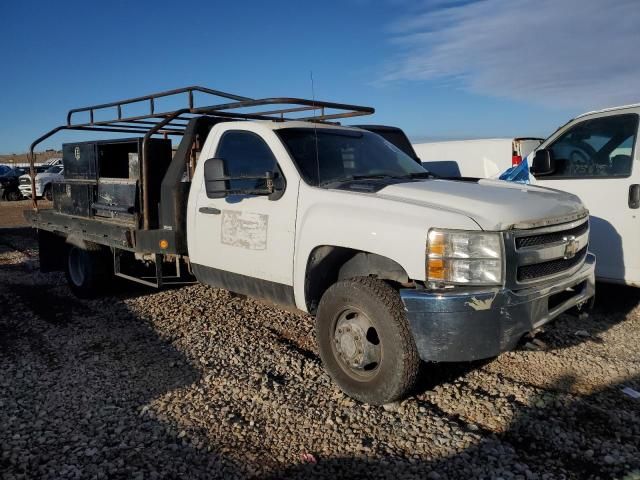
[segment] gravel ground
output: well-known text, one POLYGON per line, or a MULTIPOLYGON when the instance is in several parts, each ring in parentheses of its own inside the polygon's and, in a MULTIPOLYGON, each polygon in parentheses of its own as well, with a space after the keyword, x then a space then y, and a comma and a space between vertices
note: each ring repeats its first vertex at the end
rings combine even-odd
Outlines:
POLYGON ((640 401, 621 393, 623 385, 640 390, 640 293, 634 289, 600 286, 599 308, 588 320, 563 315, 525 347, 490 361, 446 366, 426 366, 416 395, 401 403, 378 407, 359 404, 342 394, 323 371, 312 336, 312 320, 304 315, 287 312, 201 285, 157 292, 118 284, 113 295, 89 302, 72 297, 61 273, 39 274, 36 247, 29 229, 1 229, 0 234, 0 468, 1 478, 226 478, 239 477, 282 478, 492 478, 515 479, 588 478, 640 478, 640 401))

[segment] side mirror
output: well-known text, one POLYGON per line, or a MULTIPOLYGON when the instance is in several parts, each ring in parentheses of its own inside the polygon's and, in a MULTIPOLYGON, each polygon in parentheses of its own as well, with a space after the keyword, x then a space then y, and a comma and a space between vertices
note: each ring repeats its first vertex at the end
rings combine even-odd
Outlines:
POLYGON ((542 149, 537 151, 533 160, 532 164, 530 168, 530 172, 534 175, 538 176, 542 176, 549 175, 555 172, 555 161, 550 150, 542 149))
POLYGON ((212 158, 207 160, 204 165, 205 190, 208 198, 224 198, 227 194, 229 182, 226 180, 225 173, 225 164, 223 159, 212 158))
POLYGON ((265 174, 260 176, 249 175, 229 176, 226 173, 225 160, 217 158, 212 158, 205 161, 204 167, 205 187, 206 193, 208 198, 223 198, 229 195, 272 195, 276 188, 279 179, 274 181, 274 172, 265 172, 265 174), (254 181, 257 186, 248 188, 232 189, 230 186, 230 181, 246 181, 248 180, 254 181))

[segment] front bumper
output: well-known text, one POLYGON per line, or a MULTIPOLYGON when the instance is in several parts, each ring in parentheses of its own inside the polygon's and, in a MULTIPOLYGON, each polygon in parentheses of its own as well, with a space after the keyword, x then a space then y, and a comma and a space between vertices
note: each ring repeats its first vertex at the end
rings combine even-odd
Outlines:
MULTIPOLYGON (((31 197, 32 191, 31 184, 22 184, 18 187, 21 193, 24 197, 31 197)), ((36 184, 36 197, 41 197, 42 195, 42 185, 37 183, 36 184)))
POLYGON ((421 359, 427 361, 450 362, 455 361, 468 361, 493 357, 514 348, 523 335, 543 325, 574 306, 583 304, 595 295, 595 256, 589 253, 582 267, 570 277, 558 282, 516 291, 501 289, 474 291, 433 292, 405 289, 399 290, 421 359))

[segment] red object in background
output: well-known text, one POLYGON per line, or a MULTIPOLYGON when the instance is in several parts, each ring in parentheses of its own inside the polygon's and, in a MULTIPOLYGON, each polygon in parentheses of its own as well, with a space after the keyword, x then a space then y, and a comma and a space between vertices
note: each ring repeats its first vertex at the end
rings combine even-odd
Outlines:
POLYGON ((516 166, 520 164, 522 161, 522 156, 518 155, 512 155, 512 166, 516 166))

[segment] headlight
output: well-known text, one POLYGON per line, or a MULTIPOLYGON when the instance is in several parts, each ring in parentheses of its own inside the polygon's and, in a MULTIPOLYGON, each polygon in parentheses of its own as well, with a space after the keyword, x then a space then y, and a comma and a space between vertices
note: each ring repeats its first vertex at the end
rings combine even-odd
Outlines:
POLYGON ((469 231, 458 231, 436 230, 431 229, 428 234, 427 255, 427 280, 431 282, 468 285, 498 285, 503 283, 503 257, 502 236, 497 233, 493 233, 469 231))

